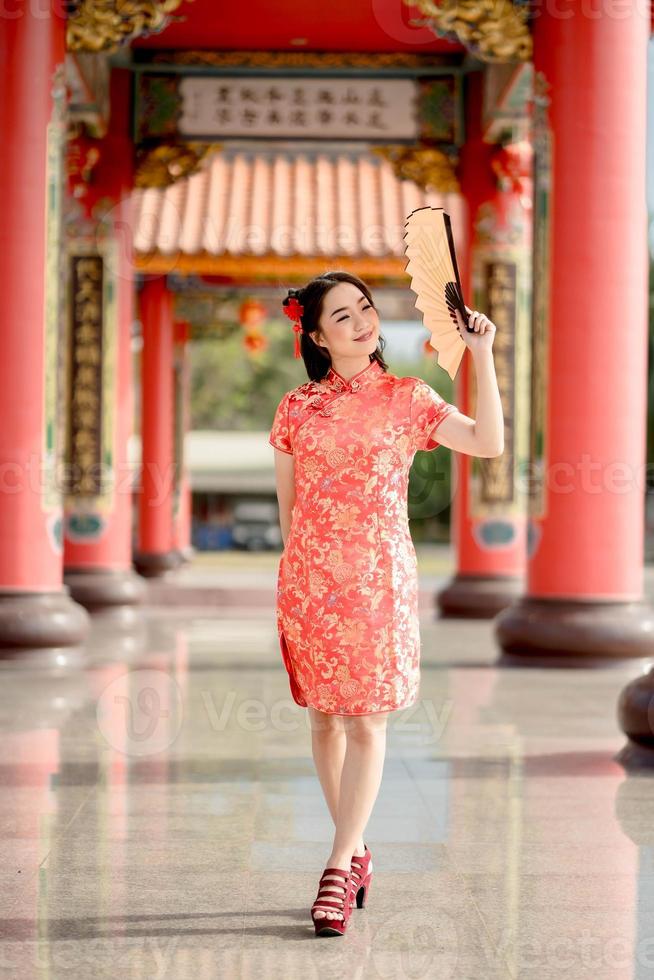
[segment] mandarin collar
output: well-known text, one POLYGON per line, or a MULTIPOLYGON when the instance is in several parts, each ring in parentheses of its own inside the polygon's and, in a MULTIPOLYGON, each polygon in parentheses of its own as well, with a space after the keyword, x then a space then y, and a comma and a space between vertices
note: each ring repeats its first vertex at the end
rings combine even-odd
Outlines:
POLYGON ((332 390, 338 391, 347 390, 355 391, 372 382, 382 374, 386 373, 377 359, 373 359, 368 365, 359 372, 347 380, 330 366, 326 376, 321 380, 320 384, 332 390))

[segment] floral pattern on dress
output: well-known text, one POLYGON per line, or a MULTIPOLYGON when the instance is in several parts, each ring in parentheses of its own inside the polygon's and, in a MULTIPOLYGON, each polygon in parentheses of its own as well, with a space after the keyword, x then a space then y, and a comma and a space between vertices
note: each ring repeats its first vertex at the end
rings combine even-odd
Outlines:
POLYGON ((376 359, 348 381, 331 367, 322 381, 308 381, 285 394, 278 404, 268 442, 294 457, 295 500, 289 533, 280 559, 277 582, 277 626, 283 661, 288 673, 292 696, 297 704, 336 714, 364 714, 407 707, 418 699, 420 675, 417 560, 409 528, 407 502, 409 470, 417 449, 436 449, 435 431, 446 416, 458 410, 419 377, 400 378, 385 371, 376 359))

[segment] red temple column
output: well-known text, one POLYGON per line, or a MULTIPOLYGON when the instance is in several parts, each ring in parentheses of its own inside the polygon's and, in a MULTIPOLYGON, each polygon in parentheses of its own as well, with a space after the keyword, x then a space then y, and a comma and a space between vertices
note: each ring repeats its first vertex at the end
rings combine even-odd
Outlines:
MULTIPOLYGON (((134 278, 130 246, 133 221, 130 195, 132 187, 132 147, 129 131, 130 80, 128 71, 114 69, 111 80, 111 117, 106 139, 97 142, 100 156, 82 210, 69 221, 68 262, 70 270, 79 255, 83 261, 91 257, 102 271, 105 301, 99 303, 101 341, 99 345, 101 382, 96 392, 88 392, 85 384, 70 387, 72 432, 79 432, 78 417, 88 414, 93 425, 95 410, 102 463, 100 484, 85 491, 78 471, 65 501, 64 550, 65 581, 73 597, 90 610, 123 607, 123 614, 142 599, 145 589, 143 580, 132 571, 132 492, 126 447, 133 428, 134 402, 131 337, 134 308, 134 278)), ((70 340, 73 354, 80 354, 73 321, 70 340)), ((77 461, 73 450, 71 463, 77 461)))
POLYGON ((141 485, 139 499, 138 549, 133 561, 137 571, 148 578, 158 576, 179 565, 179 556, 174 543, 173 502, 176 474, 174 439, 175 414, 173 297, 163 276, 145 281, 140 297, 141 320, 143 333, 141 410, 142 442, 141 485))
POLYGON ((614 17, 604 11, 593 16, 571 4, 565 17, 544 5, 535 17, 534 198, 535 226, 529 553, 527 595, 498 616, 495 633, 507 661, 568 665, 652 655, 654 615, 643 599, 644 499, 647 357, 647 220, 645 200, 646 50, 650 27, 646 6, 633 4, 614 17))
MULTIPOLYGON (((520 486, 520 470, 528 453, 526 373, 521 368, 529 349, 531 254, 531 157, 528 144, 516 143, 502 149, 483 140, 482 111, 482 73, 469 77, 467 107, 467 141, 462 153, 461 168, 462 190, 468 207, 470 248, 462 270, 464 293, 470 306, 484 311, 497 325, 494 354, 505 419, 505 452, 500 458, 476 460, 463 454, 456 456, 457 490, 453 510, 453 534, 457 564, 455 576, 436 597, 440 615, 470 618, 492 618, 522 593, 526 561, 526 497, 520 486)), ((461 369, 459 401, 465 414, 475 416, 476 398, 472 360, 466 356, 461 369)))
POLYGON ((176 321, 175 326, 175 448, 176 480, 173 507, 173 543, 181 561, 190 562, 193 555, 191 540, 192 508, 192 497, 190 481, 186 461, 185 438, 190 426, 190 366, 188 344, 190 336, 190 325, 185 321, 176 321))
POLYGON ((179 508, 175 519, 174 538, 174 544, 182 561, 188 563, 192 561, 195 551, 192 545, 192 491, 189 477, 187 473, 183 473, 180 482, 180 491, 179 508))
POLYGON ((58 409, 58 365, 60 310, 59 254, 61 246, 61 205, 63 193, 63 149, 65 137, 64 18, 52 11, 46 15, 27 6, 14 16, 0 17, 0 61, 3 66, 3 92, 0 101, 0 211, 1 284, 0 289, 0 482, 0 645, 6 647, 76 645, 88 631, 88 615, 72 600, 62 582, 62 512, 58 470, 62 416, 58 409))

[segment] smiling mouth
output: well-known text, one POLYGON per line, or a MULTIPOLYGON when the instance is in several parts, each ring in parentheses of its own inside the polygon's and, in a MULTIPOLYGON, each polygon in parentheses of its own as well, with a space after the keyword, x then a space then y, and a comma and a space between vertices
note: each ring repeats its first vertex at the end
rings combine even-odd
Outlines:
POLYGON ((366 334, 360 337, 356 338, 356 342, 363 342, 371 338, 373 334, 372 330, 366 334))

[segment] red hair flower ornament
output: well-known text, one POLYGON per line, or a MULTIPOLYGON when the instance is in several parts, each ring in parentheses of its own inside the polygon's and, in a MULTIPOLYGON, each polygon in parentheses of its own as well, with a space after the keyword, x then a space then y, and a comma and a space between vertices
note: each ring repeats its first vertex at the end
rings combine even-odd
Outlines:
POLYGON ((284 312, 294 323, 293 329, 295 333, 295 358, 301 357, 299 335, 302 329, 300 319, 304 311, 303 307, 295 296, 292 296, 284 306, 284 312))

